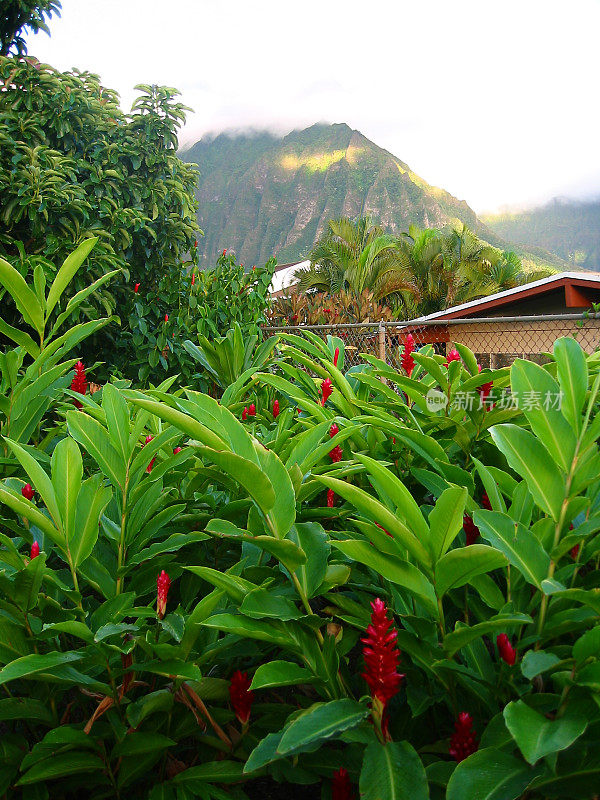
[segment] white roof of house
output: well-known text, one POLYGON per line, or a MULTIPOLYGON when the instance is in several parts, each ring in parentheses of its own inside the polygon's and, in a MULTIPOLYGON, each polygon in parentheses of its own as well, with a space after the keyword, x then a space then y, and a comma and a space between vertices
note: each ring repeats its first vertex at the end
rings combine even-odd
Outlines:
POLYGON ((304 261, 282 266, 276 269, 273 275, 273 279, 269 288, 270 293, 272 294, 288 287, 294 282, 294 274, 299 269, 311 265, 309 260, 304 261))
POLYGON ((470 310, 497 300, 513 296, 517 297, 526 291, 527 295, 532 288, 546 286, 551 289, 553 283, 558 283, 565 280, 582 281, 582 280, 594 282, 600 287, 600 274, 593 272, 562 272, 510 289, 506 290, 458 305, 449 308, 439 312, 435 312, 426 316, 419 317, 415 322, 419 320, 428 320, 442 318, 450 313, 455 314, 456 312, 470 310))

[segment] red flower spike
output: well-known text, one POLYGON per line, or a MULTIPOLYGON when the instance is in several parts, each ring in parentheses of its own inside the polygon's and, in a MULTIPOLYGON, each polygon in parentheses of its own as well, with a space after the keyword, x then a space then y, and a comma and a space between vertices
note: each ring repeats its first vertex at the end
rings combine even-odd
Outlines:
POLYGON ((22 496, 27 500, 32 501, 34 496, 34 492, 33 487, 28 483, 22 487, 21 492, 22 496))
POLYGON ((224 249, 222 254, 223 258, 226 254, 226 249, 224 249))
POLYGON ((182 451, 182 448, 179 446, 173 449, 173 454, 177 454, 182 451))
POLYGON ((446 359, 446 363, 445 366, 448 367, 451 362, 454 361, 460 361, 461 359, 460 355, 456 349, 452 349, 448 354, 446 359))
MULTIPOLYGON (((146 468, 146 472, 149 473, 151 472, 155 459, 155 457, 151 459, 151 460, 146 468)), ((145 441, 144 446, 154 439, 152 435, 147 435, 145 441)))
POLYGON ((331 380, 328 378, 321 382, 321 389, 322 399, 321 404, 324 406, 327 400, 331 396, 333 389, 331 380))
POLYGON ((198 246, 198 240, 195 240, 194 245, 195 248, 199 247, 198 246))
POLYGON ((30 558, 33 559, 35 558, 39 555, 40 551, 40 547, 38 542, 34 540, 32 544, 30 554, 30 558))
POLYGON ((333 463, 339 463, 343 458, 343 452, 339 444, 329 452, 329 456, 333 463))
POLYGON ((333 423, 330 428, 329 431, 329 435, 332 439, 339 431, 339 428, 337 424, 333 423))
POLYGON ((166 313, 164 319, 165 323, 167 323, 169 319, 169 317, 168 313, 166 313))
POLYGON ((484 491, 482 495, 481 501, 481 505, 486 509, 488 510, 492 510, 492 508, 490 500, 488 494, 484 491))
POLYGON ((248 416, 256 416, 256 405, 252 402, 248 407, 248 416))
MULTIPOLYGON (((481 402, 484 403, 490 393, 493 386, 493 381, 489 381, 478 387, 478 391, 480 395, 481 402)), ((478 372, 481 372, 481 366, 482 365, 478 364, 478 372)))
POLYGON ((328 489, 327 494, 327 507, 329 508, 333 508, 335 503, 335 494, 333 490, 332 489, 328 489))
POLYGON ((230 684, 229 691, 231 705, 237 718, 242 725, 247 725, 250 717, 251 708, 254 698, 254 692, 250 691, 251 680, 246 673, 238 670, 233 674, 230 684))
POLYGON ((280 400, 276 399, 273 403, 272 412, 273 418, 275 419, 279 416, 280 412, 280 406, 279 401, 280 400))
POLYGON ((401 365, 407 374, 409 378, 416 364, 412 356, 412 352, 414 351, 415 347, 414 339, 412 334, 408 334, 405 340, 404 350, 401 359, 401 365))
POLYGON ((161 619, 165 616, 168 594, 171 583, 169 575, 163 569, 157 578, 157 613, 159 618, 161 619))
POLYGON ((335 349, 333 361, 334 366, 338 367, 337 366, 340 351, 338 346, 335 349))
POLYGON ((342 767, 333 774, 332 785, 332 800, 353 800, 353 796, 352 787, 347 770, 342 767))
POLYGON ((580 549, 581 544, 576 544, 571 548, 569 552, 573 560, 576 560, 578 556, 580 549))
MULTIPOLYGON (((85 395, 87 390, 87 382, 84 364, 79 360, 75 366, 75 374, 72 380, 70 387, 71 390, 80 394, 85 395)), ((73 400, 74 404, 78 409, 82 409, 82 404, 77 400, 73 400)))
POLYGON ((246 407, 244 407, 241 417, 242 421, 246 421, 246 420, 248 416, 248 408, 246 407))
POLYGON ((500 656, 504 662, 511 666, 515 664, 516 660, 516 650, 512 645, 506 633, 501 633, 496 637, 496 642, 500 656))
POLYGON ((363 655, 365 666, 364 678, 368 685, 372 699, 371 709, 374 719, 379 723, 384 739, 389 740, 386 709, 389 702, 398 692, 404 675, 397 672, 397 668, 400 660, 400 652, 396 643, 397 631, 392 620, 388 618, 388 610, 384 601, 378 598, 370 604, 372 609, 371 621, 366 630, 366 637, 361 639, 363 643, 363 655))
POLYGON ((195 283, 195 273, 192 273, 192 277, 191 284, 193 287, 195 283))
POLYGON ((140 283, 136 283, 134 286, 134 293, 138 293, 140 285, 140 283))
POLYGON ((463 517, 463 528, 466 534, 466 545, 468 546, 474 544, 480 536, 479 528, 475 524, 471 516, 466 513, 463 517))
POLYGON ((461 711, 455 724, 455 730, 450 739, 449 754, 458 762, 460 762, 477 751, 478 747, 477 737, 476 733, 473 729, 473 721, 469 713, 461 711))

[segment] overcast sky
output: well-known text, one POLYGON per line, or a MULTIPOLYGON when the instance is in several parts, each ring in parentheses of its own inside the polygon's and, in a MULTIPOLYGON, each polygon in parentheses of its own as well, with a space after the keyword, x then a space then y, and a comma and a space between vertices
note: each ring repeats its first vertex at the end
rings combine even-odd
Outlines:
POLYGON ((600 0, 295 0, 62 0, 62 18, 51 21, 51 39, 44 34, 29 37, 29 53, 63 70, 75 67, 99 73, 105 85, 120 91, 123 107, 130 107, 135 83, 158 83, 180 88, 183 101, 194 109, 182 137, 187 140, 231 128, 266 127, 284 132, 319 121, 346 122, 409 164, 417 174, 468 202, 477 212, 543 201, 555 195, 600 196, 599 105, 598 101, 600 0))

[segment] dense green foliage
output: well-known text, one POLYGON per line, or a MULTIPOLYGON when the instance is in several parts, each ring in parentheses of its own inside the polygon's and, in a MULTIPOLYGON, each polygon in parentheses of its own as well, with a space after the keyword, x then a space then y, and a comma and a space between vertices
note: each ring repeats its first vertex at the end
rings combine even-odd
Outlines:
MULTIPOLYGON (((55 263, 62 261, 74 246, 93 234, 99 241, 89 260, 86 271, 75 278, 78 291, 108 271, 121 268, 121 278, 110 287, 94 294, 80 310, 82 315, 93 319, 103 306, 109 313, 116 311, 124 324, 133 312, 133 283, 140 283, 140 293, 147 304, 146 331, 154 331, 168 309, 176 305, 195 255, 194 241, 199 234, 195 218, 195 171, 176 157, 177 132, 185 117, 185 107, 175 101, 175 89, 143 85, 130 115, 120 111, 117 94, 101 85, 97 76, 85 72, 61 73, 34 60, 0 58, 0 78, 5 88, 0 94, 0 253, 24 274, 40 263, 51 281, 55 263)), ((130 338, 118 334, 116 328, 100 341, 93 341, 94 356, 123 371, 136 353, 129 348, 130 338)), ((147 332, 139 327, 130 332, 146 338, 147 332)))
POLYGON ((447 360, 429 345, 405 358, 399 372, 372 357, 348 371, 342 339, 282 336, 262 372, 246 371, 227 387, 221 399, 167 382, 144 393, 112 381, 90 396, 80 378, 68 389, 74 358, 62 361, 91 328, 56 339, 60 307, 74 308, 81 295, 66 303, 78 269, 94 242, 88 242, 63 265, 46 291, 39 270, 32 289, 6 261, 0 261, 0 280, 23 315, 18 328, 4 330, 18 345, 0 358, 4 480, 0 484, 0 726, 0 792, 10 797, 58 797, 243 800, 257 778, 301 784, 308 795, 322 782, 322 797, 329 799, 334 769, 345 768, 364 800, 501 800, 592 799, 600 778, 599 632, 600 486, 600 358, 586 355, 574 339, 560 339, 546 367, 518 359, 510 370, 482 371, 465 346, 447 360), (383 630, 393 624, 401 653, 400 680, 392 652, 393 689, 381 699, 373 662, 362 643, 376 597, 386 604, 365 638, 381 653, 383 630), (462 711, 467 714, 468 735, 452 733, 462 711), (508 385, 516 402, 504 403, 508 385))
POLYGON ((373 225, 368 218, 361 217, 354 221, 345 218, 330 221, 326 234, 309 253, 310 266, 298 271, 299 289, 304 292, 324 292, 333 296, 331 301, 335 306, 335 297, 342 289, 357 297, 367 290, 373 293, 375 301, 384 301, 392 305, 400 318, 408 318, 437 311, 534 280, 548 274, 547 270, 525 271, 520 259, 514 252, 498 250, 480 239, 466 225, 438 230, 433 228, 421 229, 411 225, 408 233, 395 238, 378 225, 373 225))
POLYGON ((429 185, 400 160, 345 124, 328 125, 316 124, 304 130, 294 131, 282 139, 266 133, 227 135, 204 139, 180 154, 183 160, 198 164, 201 172, 197 195, 199 203, 198 220, 206 235, 200 244, 200 263, 210 265, 224 247, 233 248, 244 264, 263 263, 274 254, 281 263, 303 260, 323 231, 326 220, 359 215, 368 207, 374 220, 381 223, 393 234, 400 234, 412 224, 427 227, 463 223, 494 245, 503 246, 501 240, 482 224, 469 206, 443 190, 429 185))
POLYGON ((41 31, 49 33, 46 20, 56 13, 60 13, 61 5, 60 0, 3 0, 0 10, 0 56, 6 56, 12 51, 20 55, 27 51, 24 35, 28 29, 34 33, 41 31))
POLYGON ((554 253, 572 267, 596 270, 600 270, 600 201, 578 202, 555 199, 546 205, 526 211, 490 215, 485 218, 486 223, 500 236, 507 240, 518 244, 538 247, 554 253))

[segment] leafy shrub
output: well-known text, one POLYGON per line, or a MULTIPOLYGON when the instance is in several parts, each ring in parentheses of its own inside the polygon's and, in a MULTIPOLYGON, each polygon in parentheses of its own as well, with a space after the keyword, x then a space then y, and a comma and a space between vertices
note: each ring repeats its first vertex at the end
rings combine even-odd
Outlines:
POLYGON ((91 396, 67 392, 46 407, 44 439, 6 438, 8 475, 0 486, 5 534, 0 537, 0 668, 2 741, 1 792, 32 786, 38 794, 168 798, 245 796, 241 784, 264 778, 310 786, 323 781, 325 796, 347 797, 356 784, 365 800, 396 798, 457 800, 594 797, 600 776, 598 756, 600 639, 598 632, 599 485, 598 356, 586 356, 574 339, 560 339, 546 367, 518 359, 509 370, 479 371, 474 355, 461 345, 445 359, 428 348, 405 353, 398 371, 369 356, 369 364, 345 371, 342 340, 282 335, 268 371, 241 375, 218 400, 196 391, 169 391, 173 380, 145 393, 110 383, 91 396), (503 402, 510 385, 515 403, 503 402))

